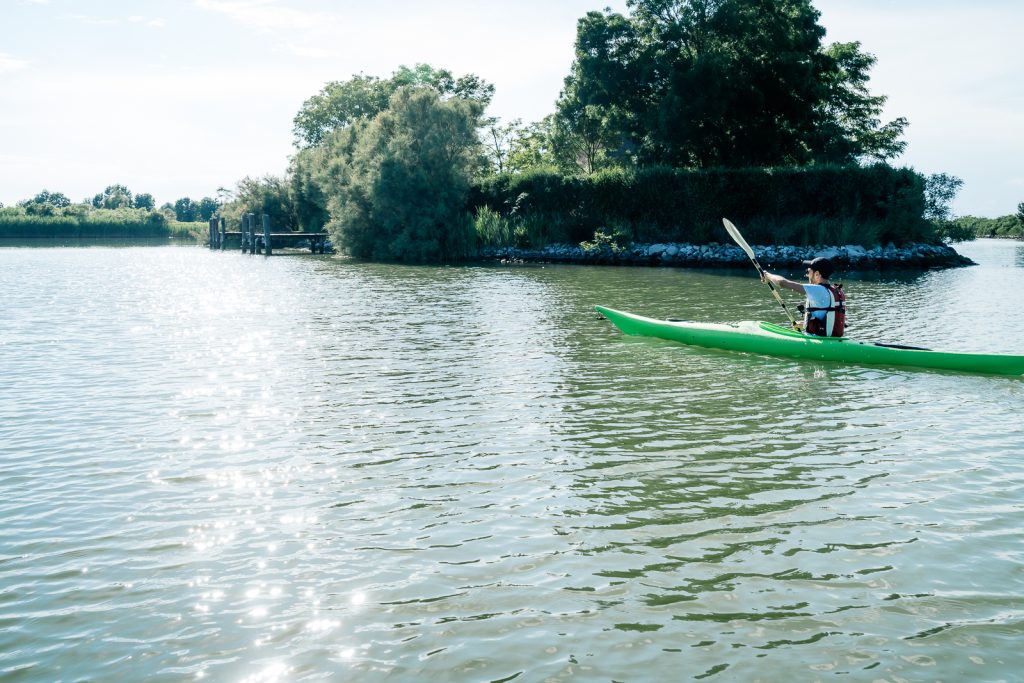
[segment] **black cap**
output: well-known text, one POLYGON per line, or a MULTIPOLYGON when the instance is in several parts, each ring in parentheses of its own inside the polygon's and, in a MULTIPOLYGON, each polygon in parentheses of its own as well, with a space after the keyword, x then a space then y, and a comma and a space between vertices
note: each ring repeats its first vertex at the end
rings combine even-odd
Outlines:
POLYGON ((813 271, 818 271, 825 278, 829 278, 834 272, 835 268, 831 260, 825 257, 817 257, 812 260, 804 260, 802 263, 813 271))

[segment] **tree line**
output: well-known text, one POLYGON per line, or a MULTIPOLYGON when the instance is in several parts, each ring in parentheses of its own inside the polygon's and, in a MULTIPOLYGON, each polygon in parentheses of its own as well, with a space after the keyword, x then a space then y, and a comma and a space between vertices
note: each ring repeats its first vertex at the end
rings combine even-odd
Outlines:
POLYGON ((43 190, 31 198, 20 201, 13 207, 0 207, 0 237, 155 237, 168 236, 197 239, 206 232, 198 224, 206 222, 219 212, 220 202, 207 196, 199 200, 184 197, 156 208, 154 197, 148 193, 134 193, 125 185, 113 184, 89 198, 74 203, 63 193, 43 190))
MULTIPOLYGON (((360 74, 328 84, 304 103, 293 120, 295 152, 284 174, 243 178, 233 191, 219 190, 218 199, 182 199, 154 210, 152 197, 112 185, 79 207, 160 211, 177 221, 205 220, 215 214, 235 226, 244 213, 269 214, 276 229, 329 231, 337 246, 359 258, 420 262, 457 260, 472 256, 481 244, 500 242, 537 246, 556 240, 588 241, 598 230, 622 240, 713 235, 719 212, 758 226, 766 241, 797 240, 815 244, 840 237, 855 242, 961 239, 968 233, 948 209, 963 181, 948 174, 923 175, 889 165, 905 148, 906 119, 881 120, 886 97, 869 91, 870 72, 876 60, 856 42, 824 44, 825 31, 810 0, 628 0, 628 12, 590 12, 578 21, 573 62, 552 112, 537 122, 503 121, 487 115, 495 87, 474 74, 460 75, 426 64, 400 67, 388 77, 360 74)), ((45 193, 18 206, 27 213, 78 211, 45 193)))
POLYGON ((948 230, 952 239, 958 239, 962 240, 977 237, 1013 238, 1024 239, 1024 201, 1018 204, 1016 213, 994 218, 975 217, 970 215, 958 217, 951 220, 948 230))
POLYGON ((651 236, 709 235, 721 212, 760 223, 768 240, 793 239, 819 243, 829 236, 867 243, 880 239, 933 241, 957 235, 947 209, 963 181, 943 173, 927 177, 888 164, 905 149, 906 119, 881 120, 885 99, 868 88, 875 59, 856 42, 824 44, 825 31, 810 0, 629 0, 627 13, 591 12, 578 20, 574 60, 552 112, 538 122, 502 121, 486 115, 495 87, 473 74, 460 76, 426 64, 400 68, 386 78, 363 74, 328 84, 304 103, 292 122, 296 151, 285 175, 244 179, 221 213, 233 220, 246 211, 272 214, 275 224, 302 230, 329 229, 336 244, 356 257, 417 262, 456 260, 472 255, 481 243, 498 241, 539 246, 547 240, 589 240, 598 229, 626 240, 651 236), (784 201, 772 194, 785 176, 784 201), (843 193, 825 202, 815 192, 843 193), (653 177, 660 192, 646 191, 653 177), (761 197, 759 206, 742 198, 761 197))

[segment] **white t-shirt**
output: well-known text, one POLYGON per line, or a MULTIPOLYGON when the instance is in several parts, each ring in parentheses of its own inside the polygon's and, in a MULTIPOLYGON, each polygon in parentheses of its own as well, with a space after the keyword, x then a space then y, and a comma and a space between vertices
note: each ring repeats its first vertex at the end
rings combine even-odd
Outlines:
MULTIPOLYGON (((813 308, 829 308, 832 304, 831 292, 823 285, 804 284, 804 291, 807 299, 806 306, 808 309, 813 308)), ((822 320, 826 319, 827 311, 816 311, 812 312, 808 311, 805 320, 812 318, 822 320)))

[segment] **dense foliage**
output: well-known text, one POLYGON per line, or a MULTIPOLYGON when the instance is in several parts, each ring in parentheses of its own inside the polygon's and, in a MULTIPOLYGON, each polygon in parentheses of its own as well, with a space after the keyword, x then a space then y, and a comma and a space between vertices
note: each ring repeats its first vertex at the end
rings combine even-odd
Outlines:
POLYGON ((494 87, 473 74, 457 78, 449 71, 418 63, 414 68, 402 66, 387 79, 359 74, 346 81, 334 81, 329 83, 316 95, 305 102, 295 118, 293 130, 297 146, 301 148, 320 146, 332 131, 347 127, 360 120, 369 120, 386 109, 393 95, 400 89, 406 87, 424 87, 432 89, 445 99, 453 97, 472 101, 478 104, 481 113, 489 104, 494 92, 494 87))
POLYGON ((575 177, 549 171, 491 177, 475 186, 470 200, 478 218, 478 229, 484 242, 539 246, 554 242, 579 242, 591 239, 596 231, 619 235, 623 240, 704 243, 729 239, 720 228, 723 215, 743 225, 744 234, 751 242, 785 244, 875 244, 937 241, 931 222, 924 219, 924 178, 909 169, 896 169, 881 163, 869 166, 819 166, 808 168, 762 168, 689 170, 655 166, 631 171, 616 169, 575 177))
POLYGON ((463 249, 450 240, 464 222, 464 190, 481 154, 475 134, 467 141, 463 135, 466 123, 472 132, 483 124, 482 114, 493 94, 494 87, 471 73, 457 78, 449 71, 419 63, 413 68, 402 66, 387 79, 358 75, 347 81, 328 83, 320 93, 305 102, 293 122, 298 149, 289 169, 288 188, 290 219, 299 230, 317 231, 329 226, 339 246, 362 257, 419 261, 429 258, 453 259, 463 249), (433 93, 433 105, 395 115, 396 102, 409 107, 408 92, 433 93), (386 183, 403 163, 412 183, 409 194, 386 183), (437 235, 427 236, 423 230, 443 215, 457 216, 459 224, 443 229, 437 235), (414 172, 409 163, 412 152, 423 157, 424 168, 438 171, 432 175, 414 172), (372 153, 389 155, 392 165, 382 165, 375 171, 372 153), (455 167, 433 169, 431 159, 456 159, 455 167), (404 142, 418 130, 426 136, 422 141, 404 142), (382 172, 380 185, 372 185, 371 176, 382 172), (450 200, 454 202, 441 211, 436 202, 450 200), (357 227, 356 218, 376 222, 357 227), (372 138, 378 146, 376 152, 369 152, 372 138), (413 218, 418 210, 429 212, 421 218, 413 218), (413 115, 425 115, 429 119, 413 120, 413 115), (442 145, 437 149, 427 149, 428 144, 442 145), (452 126, 441 135, 439 127, 452 126), (462 112, 452 119, 454 108, 462 112))
POLYGON ((272 229, 276 231, 298 230, 300 227, 297 221, 293 198, 288 179, 278 176, 268 175, 261 178, 246 177, 239 182, 231 200, 222 205, 218 213, 233 230, 239 228, 243 214, 252 213, 259 217, 265 214, 269 216, 272 229))
POLYGON ((554 124, 556 155, 570 158, 587 173, 609 166, 658 163, 681 167, 733 167, 849 163, 866 158, 882 160, 897 156, 905 145, 899 139, 907 122, 900 118, 883 125, 878 118, 886 98, 867 92, 868 72, 875 61, 855 43, 821 46, 825 32, 809 0, 629 0, 630 14, 591 12, 578 22, 576 58, 560 99, 554 124))
POLYGON ((480 112, 479 105, 470 100, 457 97, 445 100, 433 88, 407 87, 397 89, 386 108, 369 121, 335 132, 332 147, 334 154, 323 156, 322 185, 331 217, 328 226, 336 242, 357 258, 414 262, 432 262, 456 260, 467 257, 475 246, 471 220, 465 209, 471 172, 477 148, 476 127, 480 112))

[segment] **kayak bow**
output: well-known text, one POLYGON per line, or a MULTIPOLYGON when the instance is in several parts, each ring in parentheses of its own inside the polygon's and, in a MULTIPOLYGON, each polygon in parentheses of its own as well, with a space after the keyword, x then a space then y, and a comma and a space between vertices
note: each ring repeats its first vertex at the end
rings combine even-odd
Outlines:
POLYGON ((767 355, 862 364, 902 366, 1007 375, 1024 375, 1024 355, 948 352, 888 345, 842 338, 827 338, 811 336, 768 322, 745 321, 733 325, 725 324, 657 320, 596 305, 596 310, 626 334, 661 338, 693 346, 767 355))

